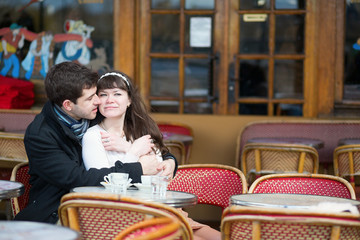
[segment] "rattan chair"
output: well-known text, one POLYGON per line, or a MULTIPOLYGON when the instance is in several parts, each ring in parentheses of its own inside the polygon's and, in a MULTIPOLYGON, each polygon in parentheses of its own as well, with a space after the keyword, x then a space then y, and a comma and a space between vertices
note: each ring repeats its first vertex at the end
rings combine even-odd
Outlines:
POLYGON ((169 183, 168 188, 170 190, 174 190, 188 192, 195 194, 198 198, 198 203, 212 205, 220 207, 224 209, 229 205, 229 200, 232 195, 247 193, 247 183, 245 177, 241 171, 235 167, 218 164, 189 164, 179 166, 178 170, 174 179, 169 183))
POLYGON ((249 240, 261 240, 259 239, 273 240, 277 239, 282 240, 292 240, 296 239, 319 240, 360 239, 360 227, 359 214, 347 213, 348 212, 338 213, 325 212, 310 210, 299 210, 283 208, 272 208, 260 207, 238 206, 234 205, 224 210, 222 217, 221 226, 222 240, 236 239, 249 240))
POLYGON ((193 235, 191 227, 182 214, 175 208, 159 203, 143 201, 128 197, 123 197, 117 194, 93 193, 68 193, 62 197, 60 206, 58 211, 60 220, 62 225, 78 231, 82 234, 83 239, 114 239, 120 232, 133 225, 148 219, 164 217, 169 218, 174 218, 180 221, 181 229, 179 239, 193 239, 193 235))
POLYGON ((0 179, 9 180, 11 173, 12 168, 17 164, 23 162, 27 162, 27 155, 25 150, 24 141, 24 135, 22 134, 12 133, 0 132, 0 179))
POLYGON ((319 165, 317 149, 309 146, 297 144, 287 144, 253 143, 249 143, 244 146, 241 157, 241 169, 247 178, 248 183, 250 184, 257 178, 266 174, 285 173, 289 172, 306 173, 317 173, 319 165))
POLYGON ((181 222, 174 218, 164 217, 159 218, 155 218, 142 221, 131 226, 120 232, 114 239, 115 240, 169 240, 178 239, 181 235, 181 222))
POLYGON ((29 199, 29 194, 31 186, 29 180, 30 180, 30 176, 28 172, 29 170, 28 162, 24 162, 26 163, 20 163, 13 168, 12 173, 10 179, 12 181, 16 181, 22 183, 24 186, 24 192, 21 196, 17 197, 11 199, 12 212, 13 216, 14 216, 27 206, 29 199))
POLYGON ((345 145, 335 148, 334 153, 334 172, 336 176, 338 176, 349 179, 350 182, 354 189, 355 189, 355 176, 360 176, 360 145, 355 144, 353 145, 345 145))
POLYGON ((177 160, 179 165, 187 164, 186 163, 186 152, 185 147, 183 143, 179 141, 167 141, 163 143, 165 144, 165 146, 169 149, 170 153, 172 153, 175 157, 177 160))
MULTIPOLYGON (((188 125, 182 123, 170 122, 157 122, 157 124, 161 132, 165 135, 168 133, 172 133, 185 135, 190 136, 194 138, 194 136, 193 129, 188 125)), ((189 163, 189 161, 191 154, 192 148, 192 144, 188 145, 185 145, 185 155, 186 153, 185 159, 185 163, 189 163)))
POLYGON ((259 178, 253 182, 249 189, 249 193, 285 193, 302 194, 319 195, 337 197, 352 199, 356 199, 354 190, 351 186, 349 182, 342 178, 330 175, 322 174, 301 174, 298 173, 294 174, 274 174, 263 176, 259 178))

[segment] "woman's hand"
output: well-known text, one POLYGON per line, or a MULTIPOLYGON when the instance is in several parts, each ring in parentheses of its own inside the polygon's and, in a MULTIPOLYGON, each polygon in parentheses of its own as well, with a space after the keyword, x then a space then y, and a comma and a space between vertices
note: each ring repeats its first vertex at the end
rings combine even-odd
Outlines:
POLYGON ((144 155, 140 157, 139 162, 141 163, 143 172, 143 175, 156 175, 159 171, 160 173, 159 166, 158 168, 159 163, 156 157, 156 155, 151 153, 151 154, 144 155))
POLYGON ((175 167, 175 161, 171 159, 167 160, 165 160, 158 164, 160 165, 157 166, 157 170, 160 171, 162 170, 163 171, 161 175, 162 176, 166 176, 170 179, 172 179, 174 173, 175 167))
POLYGON ((104 132, 100 131, 101 135, 101 139, 105 150, 109 151, 124 152, 128 152, 131 147, 131 143, 128 142, 123 138, 115 134, 104 132))

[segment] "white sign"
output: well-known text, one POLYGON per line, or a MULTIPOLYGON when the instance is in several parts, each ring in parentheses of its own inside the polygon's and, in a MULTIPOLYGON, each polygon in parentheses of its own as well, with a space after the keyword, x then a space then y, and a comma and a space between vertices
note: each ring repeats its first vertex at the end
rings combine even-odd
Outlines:
POLYGON ((193 17, 191 18, 190 19, 190 47, 211 47, 211 24, 212 20, 211 17, 193 17))

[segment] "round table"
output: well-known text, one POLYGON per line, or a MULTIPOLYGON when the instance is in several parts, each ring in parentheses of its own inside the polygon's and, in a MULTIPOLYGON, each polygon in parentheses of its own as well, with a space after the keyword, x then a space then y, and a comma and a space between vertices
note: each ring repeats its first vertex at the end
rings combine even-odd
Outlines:
POLYGON ((360 201, 350 199, 334 197, 323 196, 317 195, 295 194, 290 194, 268 193, 260 193, 256 194, 249 194, 233 195, 230 199, 230 203, 234 205, 253 206, 265 207, 286 208, 297 208, 304 209, 318 206, 321 203, 327 202, 332 203, 341 204, 341 203, 359 207, 360 201))
POLYGON ((316 149, 320 149, 324 147, 324 142, 321 140, 317 139, 305 138, 291 137, 287 138, 273 137, 266 137, 262 138, 253 138, 248 140, 247 142, 250 143, 273 143, 292 144, 300 144, 310 146, 315 148, 316 149))
POLYGON ((185 146, 190 145, 193 143, 193 137, 188 135, 178 134, 166 132, 163 132, 163 137, 164 141, 178 141, 182 142, 185 146))
MULTIPOLYGON (((151 191, 139 190, 127 190, 126 193, 118 193, 121 195, 141 199, 147 201, 152 201, 161 203, 166 204, 173 207, 178 208, 186 207, 196 205, 198 199, 196 195, 190 193, 178 191, 172 191, 168 190, 165 197, 161 197, 152 193, 151 191)), ((103 187, 91 186, 86 186, 84 187, 77 187, 71 190, 74 192, 89 192, 106 193, 110 193, 114 194, 112 191, 103 187)))
POLYGON ((360 144, 360 138, 342 138, 344 139, 339 139, 338 144, 338 146, 347 145, 353 145, 360 144))
POLYGON ((5 240, 23 240, 21 239, 28 240, 46 240, 50 239, 55 240, 73 240, 80 239, 80 234, 77 232, 69 228, 63 227, 59 225, 50 224, 37 222, 21 221, 0 221, 0 239, 5 240))
POLYGON ((24 185, 21 183, 13 181, 4 180, 0 180, 0 199, 9 199, 15 197, 21 196, 24 192, 24 185))

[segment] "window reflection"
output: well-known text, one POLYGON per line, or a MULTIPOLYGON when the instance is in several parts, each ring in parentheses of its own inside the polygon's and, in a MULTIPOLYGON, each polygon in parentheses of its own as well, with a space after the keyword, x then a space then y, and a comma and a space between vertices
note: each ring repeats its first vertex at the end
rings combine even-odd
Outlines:
POLYGON ((254 15, 252 14, 245 14, 241 15, 240 26, 240 53, 264 53, 264 54, 268 53, 269 26, 267 15, 264 16, 267 18, 261 17, 261 21, 255 21, 251 20, 247 20, 254 15))
POLYGON ((267 115, 268 110, 267 109, 267 104, 240 104, 239 107, 239 114, 242 115, 267 115))
POLYGON ((279 99, 284 98, 292 98, 303 99, 303 62, 295 60, 276 60, 274 68, 275 75, 274 76, 274 97, 279 99))
POLYGON ((190 9, 188 10, 195 9, 214 9, 214 0, 186 0, 185 3, 185 9, 190 9))
POLYGON ((207 97, 209 93, 208 84, 209 86, 209 70, 210 64, 208 59, 186 59, 185 62, 185 89, 184 96, 187 97, 207 97))
POLYGON ((178 97, 179 95, 178 64, 178 59, 153 58, 151 61, 151 96, 164 97, 178 97))
POLYGON ((180 0, 152 0, 151 3, 151 8, 154 9, 179 9, 180 7, 180 0))
POLYGON ((240 0, 240 9, 243 10, 263 9, 270 9, 270 0, 240 0))
POLYGON ((275 0, 275 8, 278 9, 305 9, 306 6, 305 5, 306 0, 275 0))
POLYGON ((282 54, 293 54, 295 53, 300 54, 304 52, 304 21, 305 15, 277 15, 276 18, 276 28, 275 26, 276 31, 275 36, 276 34, 275 52, 282 54))
POLYGON ((240 77, 239 75, 240 82, 239 97, 267 97, 268 93, 267 74, 268 64, 268 60, 241 60, 240 63, 240 77))
POLYGON ((179 52, 179 15, 175 14, 176 15, 167 14, 165 15, 161 14, 153 14, 151 20, 152 18, 151 30, 152 34, 151 35, 151 52, 161 52, 166 53, 175 52, 179 52))

